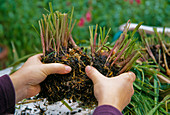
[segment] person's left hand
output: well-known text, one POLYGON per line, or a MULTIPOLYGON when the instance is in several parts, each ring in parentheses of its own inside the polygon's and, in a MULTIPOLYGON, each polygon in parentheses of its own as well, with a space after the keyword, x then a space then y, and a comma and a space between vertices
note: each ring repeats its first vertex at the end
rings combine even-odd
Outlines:
POLYGON ((11 75, 10 76, 12 82, 14 86, 16 97, 16 102, 17 102, 25 98, 30 98, 28 97, 34 96, 39 93, 41 89, 39 84, 47 77, 47 75, 56 73, 61 74, 65 74, 70 72, 71 71, 71 67, 66 65, 57 63, 44 64, 40 61, 41 59, 41 55, 43 54, 37 54, 37 55, 30 57, 24 64, 20 69, 11 75))

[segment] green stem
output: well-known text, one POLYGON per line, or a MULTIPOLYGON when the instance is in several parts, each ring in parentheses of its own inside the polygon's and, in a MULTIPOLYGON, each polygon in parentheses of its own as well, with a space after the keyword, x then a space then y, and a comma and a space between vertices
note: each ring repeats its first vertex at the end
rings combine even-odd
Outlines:
POLYGON ((45 43, 43 33, 42 31, 41 22, 39 21, 40 32, 41 38, 42 47, 44 56, 45 56, 45 44, 44 41, 45 43))
POLYGON ((53 9, 52 8, 52 4, 53 3, 49 2, 50 11, 51 13, 54 26, 56 26, 56 22, 54 16, 53 9))
POLYGON ((69 106, 69 104, 63 100, 60 101, 71 111, 72 111, 74 110, 70 107, 72 106, 69 106))
POLYGON ((93 26, 90 27, 89 25, 90 36, 90 40, 91 52, 92 58, 94 56, 93 51, 93 26))
POLYGON ((118 55, 114 61, 113 61, 111 65, 112 67, 114 63, 121 57, 123 53, 126 49, 131 41, 130 39, 126 45, 118 55))
POLYGON ((136 61, 140 56, 141 58, 141 53, 139 52, 137 52, 133 58, 120 70, 118 74, 120 74, 124 72, 125 71, 131 70, 130 69, 133 65, 134 61, 135 63, 136 61))
MULTIPOLYGON (((74 7, 72 7, 71 15, 70 20, 69 26, 69 30, 71 30, 72 19, 74 10, 74 7)), ((69 33, 71 33, 70 31, 69 33)))
MULTIPOLYGON (((154 78, 154 90, 155 94, 159 94, 159 89, 158 82, 155 78, 156 77, 158 76, 154 75, 155 77, 154 78)), ((155 96, 154 100, 155 102, 155 108, 158 104, 158 96, 155 96)), ((158 113, 158 109, 156 112, 156 115, 160 115, 158 113)))

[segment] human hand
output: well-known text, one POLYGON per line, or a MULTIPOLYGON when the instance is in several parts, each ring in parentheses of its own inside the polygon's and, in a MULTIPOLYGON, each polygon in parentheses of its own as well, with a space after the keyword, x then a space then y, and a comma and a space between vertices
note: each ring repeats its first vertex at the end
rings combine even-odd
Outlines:
POLYGON ((65 74, 70 72, 71 71, 71 67, 66 65, 57 63, 44 64, 40 61, 41 59, 41 55, 43 54, 37 54, 37 55, 30 57, 24 64, 20 69, 11 75, 10 76, 12 82, 14 86, 16 97, 16 102, 17 102, 25 98, 28 98, 33 96, 39 93, 41 88, 39 84, 47 77, 47 75, 56 73, 61 74, 65 74))
POLYGON ((129 104, 132 96, 134 94, 133 83, 134 82, 136 77, 134 73, 130 72, 126 73, 124 73, 116 77, 108 78, 104 76, 98 71, 93 67, 91 66, 87 66, 85 70, 88 77, 93 81, 94 87, 94 94, 98 102, 98 106, 103 105, 111 105, 115 107, 121 111, 129 104))

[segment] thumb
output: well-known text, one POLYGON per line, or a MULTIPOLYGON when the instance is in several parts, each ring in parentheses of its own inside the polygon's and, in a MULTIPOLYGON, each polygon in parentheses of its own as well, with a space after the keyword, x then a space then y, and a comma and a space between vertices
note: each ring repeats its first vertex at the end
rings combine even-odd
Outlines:
POLYGON ((45 74, 49 75, 50 74, 56 74, 54 73, 61 74, 66 74, 70 72, 72 68, 69 66, 63 64, 57 63, 52 63, 48 64, 43 64, 43 72, 44 70, 45 74))
POLYGON ((93 84, 96 84, 99 80, 100 82, 100 79, 104 77, 98 70, 91 66, 87 66, 85 69, 85 71, 87 75, 93 82, 93 84))

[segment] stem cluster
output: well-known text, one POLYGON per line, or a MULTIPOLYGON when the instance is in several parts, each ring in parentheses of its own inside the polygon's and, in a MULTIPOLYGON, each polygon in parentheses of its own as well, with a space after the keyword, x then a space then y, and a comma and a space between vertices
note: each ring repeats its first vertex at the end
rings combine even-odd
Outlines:
POLYGON ((50 11, 50 13, 46 15, 44 13, 43 15, 43 19, 41 19, 39 20, 40 34, 42 45, 43 53, 45 56, 45 51, 50 51, 48 50, 52 49, 57 52, 58 56, 61 48, 65 47, 63 48, 67 49, 68 45, 68 41, 70 40, 72 45, 75 46, 76 46, 75 42, 73 41, 71 33, 75 24, 76 20, 72 25, 72 20, 74 8, 72 10, 70 18, 68 18, 68 14, 64 13, 63 14, 58 11, 53 12, 52 5, 53 4, 49 3, 50 11))
POLYGON ((107 58, 105 62, 105 66, 111 65, 110 66, 110 68, 114 66, 119 66, 117 67, 122 68, 119 74, 125 72, 123 71, 128 71, 132 66, 132 64, 142 55, 138 51, 133 49, 135 44, 136 39, 129 39, 127 33, 127 32, 129 28, 130 24, 129 25, 130 20, 129 20, 126 25, 123 32, 119 38, 114 45, 114 46, 111 50, 107 45, 110 43, 108 42, 107 42, 109 35, 110 30, 111 32, 111 27, 105 35, 105 27, 102 28, 101 26, 99 29, 100 29, 100 33, 98 35, 97 31, 98 31, 98 26, 96 23, 96 27, 93 35, 93 26, 89 26, 90 36, 90 37, 91 55, 93 60, 95 60, 95 56, 100 55, 107 55, 107 58), (98 36, 98 41, 97 40, 97 34, 98 36), (105 50, 107 47, 108 51, 105 50), (98 43, 97 45, 97 41, 98 43), (106 53, 103 53, 104 52, 106 53))

